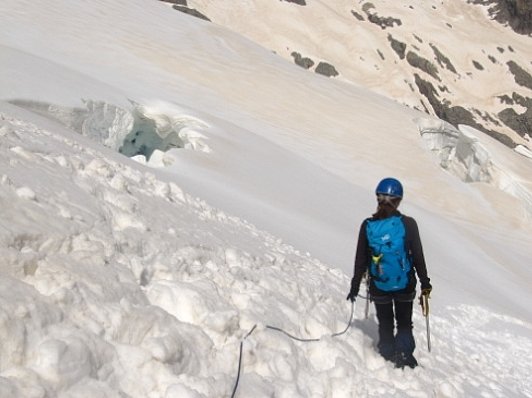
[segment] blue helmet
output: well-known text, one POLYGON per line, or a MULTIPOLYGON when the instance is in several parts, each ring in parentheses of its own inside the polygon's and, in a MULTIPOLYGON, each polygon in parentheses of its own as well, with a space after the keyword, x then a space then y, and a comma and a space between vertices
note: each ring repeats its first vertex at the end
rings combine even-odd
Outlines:
POLYGON ((375 191, 377 195, 382 194, 380 195, 385 195, 402 198, 403 196, 403 188, 401 183, 397 179, 393 178, 386 178, 381 180, 377 186, 376 191, 375 191))

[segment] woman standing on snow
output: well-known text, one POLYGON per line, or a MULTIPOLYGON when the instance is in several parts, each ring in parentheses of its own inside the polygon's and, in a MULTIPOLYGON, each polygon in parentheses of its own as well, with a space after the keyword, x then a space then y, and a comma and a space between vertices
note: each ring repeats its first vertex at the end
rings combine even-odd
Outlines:
POLYGON ((394 362, 396 367, 402 368, 406 366, 413 368, 417 366, 417 362, 413 354, 415 347, 412 318, 413 303, 416 293, 416 273, 421 283, 421 294, 429 296, 432 288, 427 272, 422 246, 416 221, 412 218, 401 214, 397 209, 403 197, 403 188, 400 182, 393 178, 386 178, 379 182, 376 191, 378 205, 377 212, 370 218, 363 221, 360 229, 354 267, 354 274, 347 299, 354 302, 358 294, 361 281, 367 271, 369 279, 369 299, 375 303, 379 334, 378 351, 387 360, 394 362), (393 335, 396 321, 397 333, 393 335))

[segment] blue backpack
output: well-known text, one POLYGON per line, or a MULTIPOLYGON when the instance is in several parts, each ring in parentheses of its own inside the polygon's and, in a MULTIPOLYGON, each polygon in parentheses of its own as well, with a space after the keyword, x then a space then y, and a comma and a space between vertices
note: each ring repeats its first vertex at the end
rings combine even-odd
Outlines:
POLYGON ((394 216, 384 219, 367 221, 366 232, 371 255, 371 261, 369 269, 370 276, 379 290, 389 292, 397 291, 403 289, 408 285, 409 279, 409 274, 412 268, 411 260, 407 252, 405 240, 406 232, 401 216, 394 216))

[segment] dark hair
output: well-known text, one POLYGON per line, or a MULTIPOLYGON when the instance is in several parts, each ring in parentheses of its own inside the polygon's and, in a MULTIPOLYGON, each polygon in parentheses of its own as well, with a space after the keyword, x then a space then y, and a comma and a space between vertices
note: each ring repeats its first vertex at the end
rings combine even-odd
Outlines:
POLYGON ((397 197, 398 198, 394 198, 390 201, 379 201, 378 204, 377 210, 375 214, 373 214, 373 217, 379 219, 387 218, 394 214, 396 211, 401 201, 401 198, 397 197))

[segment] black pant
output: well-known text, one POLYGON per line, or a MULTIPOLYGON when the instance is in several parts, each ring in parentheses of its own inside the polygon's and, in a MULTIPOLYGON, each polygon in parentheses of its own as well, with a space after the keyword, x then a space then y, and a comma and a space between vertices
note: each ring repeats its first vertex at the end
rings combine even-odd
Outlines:
POLYGON ((396 353, 402 353, 404 356, 411 357, 415 348, 415 343, 412 332, 413 326, 412 320, 413 300, 404 300, 406 299, 390 296, 384 296, 380 297, 374 297, 375 306, 378 320, 379 340, 378 346, 380 354, 387 359, 392 359, 396 353), (395 325, 398 333, 394 335, 395 325))

